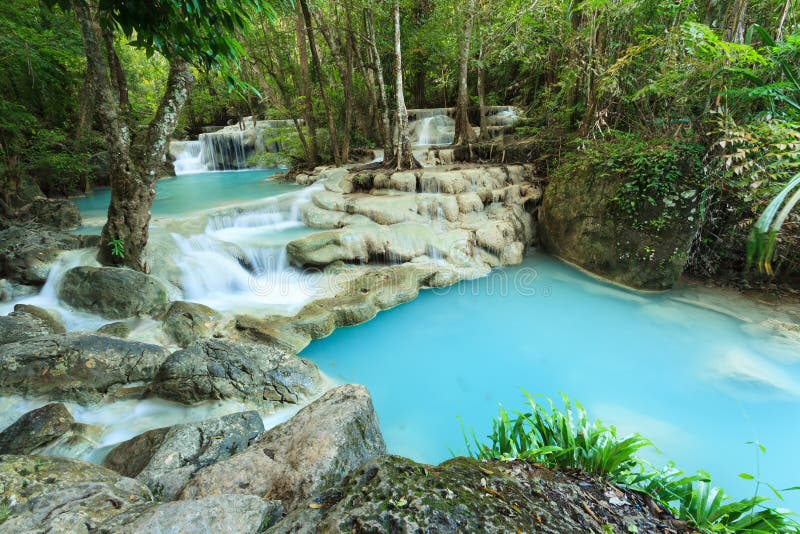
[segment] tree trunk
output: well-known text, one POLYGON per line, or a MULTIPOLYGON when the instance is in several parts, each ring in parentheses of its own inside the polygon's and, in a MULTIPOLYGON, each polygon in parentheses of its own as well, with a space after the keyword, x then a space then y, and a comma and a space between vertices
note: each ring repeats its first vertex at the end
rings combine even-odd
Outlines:
POLYGON ((302 11, 305 24, 306 33, 312 58, 312 63, 317 76, 321 95, 327 118, 329 136, 335 164, 337 166, 341 165, 339 150, 333 115, 324 81, 323 74, 314 36, 311 15, 306 0, 299 0, 299 4, 302 11))
POLYGON ((725 33, 725 39, 732 42, 740 44, 744 42, 746 23, 746 13, 748 5, 748 0, 735 0, 728 15, 729 22, 726 26, 725 33))
POLYGON ((482 41, 479 53, 479 62, 477 76, 477 88, 480 111, 480 140, 485 141, 489 139, 486 99, 485 88, 485 67, 483 63, 484 51, 484 45, 482 41))
POLYGON ((138 148, 129 162, 128 172, 111 174, 111 197, 107 220, 101 235, 101 245, 97 260, 105 264, 124 264, 139 270, 146 270, 147 266, 142 263, 142 255, 149 236, 148 228, 151 215, 150 211, 155 195, 155 185, 170 135, 175 128, 182 108, 188 96, 193 80, 189 65, 182 58, 175 58, 171 63, 166 89, 156 114, 145 132, 141 144, 137 143, 138 148), (114 255, 109 242, 120 240, 125 251, 123 257, 114 255))
MULTIPOLYGON (((97 100, 97 110, 109 151, 111 194, 107 221, 102 232, 98 260, 105 264, 126 265, 140 270, 144 269, 141 258, 148 236, 148 227, 156 177, 166 148, 169 134, 174 130, 181 109, 185 102, 193 80, 188 64, 182 59, 172 60, 165 93, 154 118, 148 127, 135 153, 131 149, 131 136, 129 128, 122 116, 120 93, 112 87, 110 67, 103 57, 104 39, 99 24, 96 10, 81 0, 72 0, 72 5, 80 28, 87 60, 87 68, 97 100), (124 249, 124 255, 114 255, 109 244, 118 240, 124 249)), ((127 101, 127 90, 124 95, 127 101)))
POLYGON ((474 14, 475 0, 467 0, 465 22, 459 45, 459 74, 458 91, 455 116, 455 144, 465 144, 477 141, 476 137, 468 118, 469 97, 468 88, 468 77, 469 57, 474 14))
POLYGON ((378 85, 382 116, 384 147, 384 159, 387 161, 393 157, 394 149, 394 140, 392 132, 386 86, 384 78, 382 64, 377 47, 376 36, 372 11, 367 9, 367 24, 368 38, 370 42, 370 48, 375 68, 378 85))
POLYGON ((300 68, 300 93, 303 100, 303 120, 305 121, 308 132, 308 168, 313 169, 319 162, 319 148, 317 148, 317 128, 314 118, 314 107, 311 98, 311 85, 308 74, 308 52, 306 48, 305 34, 306 30, 302 12, 300 8, 300 4, 297 4, 297 16, 295 19, 294 32, 295 42, 297 45, 297 62, 300 68))
POLYGON ((114 89, 117 93, 121 112, 125 115, 127 121, 131 112, 126 77, 122 69, 121 63, 115 49, 113 36, 109 30, 103 30, 102 32, 106 50, 107 61, 111 75, 111 81, 114 89))
POLYGON ((399 0, 394 0, 394 27, 396 96, 398 139, 393 161, 388 163, 398 170, 417 168, 421 165, 413 158, 408 130, 408 115, 404 97, 401 44, 399 0))

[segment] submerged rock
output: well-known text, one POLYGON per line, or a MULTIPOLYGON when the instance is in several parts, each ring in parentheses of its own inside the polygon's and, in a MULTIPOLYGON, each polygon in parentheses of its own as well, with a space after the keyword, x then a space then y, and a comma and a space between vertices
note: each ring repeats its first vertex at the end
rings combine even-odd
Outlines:
POLYGON ((210 337, 215 323, 222 317, 219 313, 207 306, 196 303, 181 301, 172 302, 163 319, 163 331, 180 346, 185 348, 196 340, 210 337))
POLYGON ((215 495, 200 499, 170 502, 161 504, 139 505, 119 514, 101 526, 100 532, 118 534, 163 533, 221 533, 254 534, 262 532, 282 517, 282 507, 279 501, 266 501, 257 496, 245 495, 215 495))
POLYGON ((82 461, 56 457, 2 455, 0 459, 0 501, 8 505, 8 518, 0 526, 1 532, 28 533, 67 533, 95 531, 106 521, 143 503, 152 502, 152 495, 145 485, 135 480, 124 477, 108 469, 82 461))
POLYGON ((648 511, 654 506, 648 497, 584 477, 580 478, 552 471, 523 462, 483 462, 466 458, 455 458, 436 467, 395 456, 380 456, 367 462, 352 472, 339 484, 298 505, 285 519, 268 531, 273 533, 354 532, 531 532, 556 534, 578 532, 601 532, 608 528, 613 532, 674 532, 692 532, 686 526, 661 519, 648 511))
POLYGON ((135 478, 148 486, 156 497, 165 500, 172 500, 180 490, 197 470, 229 457, 247 448, 265 430, 259 412, 249 411, 197 422, 150 430, 116 446, 104 460, 103 465, 125 476, 135 478))
POLYGON ((45 395, 52 399, 73 400, 83 403, 96 402, 109 393, 122 394, 121 388, 127 384, 151 379, 169 354, 167 350, 159 346, 92 334, 71 333, 45 336, 0 346, 0 392, 28 395, 45 395))
POLYGON ((187 348, 173 353, 162 365, 154 379, 150 391, 159 397, 187 404, 208 400, 221 400, 226 399, 255 402, 265 404, 295 404, 313 394, 320 387, 322 380, 317 368, 312 362, 294 355, 280 345, 267 343, 254 344, 225 340, 208 339, 194 343, 187 348))
POLYGON ((286 509, 293 509, 299 501, 322 489, 337 483, 350 471, 371 457, 385 453, 385 446, 369 393, 363 386, 345 385, 329 391, 319 399, 301 410, 290 420, 269 430, 246 450, 227 459, 200 470, 181 492, 179 498, 190 499, 216 494, 241 493, 261 496, 266 499, 280 499, 286 509))
POLYGON ((58 290, 58 297, 69 305, 81 310, 97 314, 110 319, 122 319, 143 314, 152 314, 167 304, 167 291, 163 284, 155 278, 140 272, 127 268, 82 266, 71 269, 64 274, 58 290))
POLYGON ((0 345, 34 338, 51 334, 65 333, 65 329, 61 323, 47 311, 34 306, 17 304, 10 314, 0 317, 0 345))

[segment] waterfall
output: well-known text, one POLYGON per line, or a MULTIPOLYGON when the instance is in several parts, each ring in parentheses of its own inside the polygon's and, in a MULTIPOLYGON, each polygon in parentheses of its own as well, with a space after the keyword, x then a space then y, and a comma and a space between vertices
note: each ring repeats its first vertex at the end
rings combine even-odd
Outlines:
POLYGON ((315 276, 290 266, 286 252, 286 243, 294 236, 286 231, 302 231, 301 206, 309 201, 312 192, 320 188, 312 186, 296 193, 274 197, 266 204, 256 209, 231 211, 210 217, 203 233, 187 237, 177 234, 172 234, 180 253, 181 284, 185 299, 203 303, 221 310, 268 304, 292 308, 300 306, 315 294, 315 276))
POLYGON ((445 114, 437 114, 423 117, 411 123, 409 128, 412 133, 412 144, 418 146, 450 145, 454 142, 455 124, 454 120, 445 114))
POLYGON ((203 162, 209 170, 235 170, 247 168, 247 157, 246 142, 243 130, 237 130, 239 131, 227 132, 204 133, 199 135, 199 141, 202 145, 203 162))
POLYGON ((208 170, 204 161, 203 144, 199 141, 171 141, 169 149, 175 159, 174 164, 176 175, 204 172, 208 170))

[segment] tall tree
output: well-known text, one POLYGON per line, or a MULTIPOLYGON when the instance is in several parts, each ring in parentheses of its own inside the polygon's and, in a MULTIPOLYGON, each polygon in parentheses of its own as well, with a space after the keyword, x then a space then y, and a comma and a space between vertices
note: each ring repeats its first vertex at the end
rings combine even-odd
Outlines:
POLYGON ((147 242, 151 208, 155 193, 155 184, 169 137, 175 127, 194 80, 190 64, 224 71, 230 84, 244 87, 235 75, 235 64, 244 49, 232 36, 244 28, 251 14, 265 9, 272 13, 271 8, 261 0, 195 0, 188 2, 177 0, 105 0, 100 3, 81 0, 49 0, 54 4, 70 4, 78 21, 83 41, 89 78, 96 98, 97 111, 109 151, 111 195, 107 221, 103 229, 98 260, 106 264, 121 264, 143 270, 142 255, 147 242), (166 87, 152 120, 141 131, 133 131, 126 119, 128 96, 121 65, 111 55, 114 48, 107 46, 118 30, 132 39, 132 45, 163 54, 170 62, 166 87))
POLYGON ((455 117, 455 144, 465 144, 476 141, 476 136, 468 118, 469 97, 468 86, 468 74, 471 40, 475 10, 475 0, 466 0, 463 32, 459 40, 459 69, 458 90, 455 117))
POLYGON ((396 145, 393 159, 388 161, 384 158, 388 166, 392 166, 397 170, 421 167, 412 154, 410 139, 408 129, 408 113, 405 102, 403 80, 403 76, 399 0, 394 0, 393 10, 394 20, 394 38, 395 72, 396 108, 397 118, 398 140, 396 145))

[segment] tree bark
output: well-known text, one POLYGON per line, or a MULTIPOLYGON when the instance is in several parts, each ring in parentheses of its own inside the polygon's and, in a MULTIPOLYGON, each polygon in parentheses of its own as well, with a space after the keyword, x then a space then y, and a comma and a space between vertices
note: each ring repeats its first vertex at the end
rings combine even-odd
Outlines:
POLYGON ((468 118, 469 97, 468 88, 468 75, 469 59, 475 4, 475 0, 467 0, 464 30, 459 43, 459 78, 455 117, 455 144, 465 144, 477 141, 476 137, 468 118))
POLYGON ((324 80, 319 56, 316 45, 313 29, 311 15, 306 0, 298 0, 303 14, 309 46, 312 58, 312 63, 317 76, 321 95, 326 114, 330 139, 335 165, 341 165, 339 149, 333 115, 324 80))
POLYGON ((393 166, 397 170, 417 168, 421 165, 413 158, 408 130, 408 114, 405 102, 403 83, 402 60, 400 25, 399 0, 394 0, 394 27, 396 95, 398 139, 393 162, 386 162, 386 158, 384 158, 385 163, 393 166))
POLYGON ((309 143, 308 169, 312 169, 319 163, 319 155, 316 134, 316 125, 313 113, 313 105, 310 88, 308 58, 305 40, 306 29, 302 11, 298 2, 296 5, 297 15, 295 19, 295 38, 298 51, 299 76, 300 80, 300 90, 303 102, 303 116, 308 133, 309 143))
POLYGON ((111 81, 115 91, 117 91, 120 108, 125 117, 129 117, 131 110, 128 93, 127 81, 114 45, 114 41, 113 36, 109 30, 105 29, 102 32, 105 45, 108 64, 111 75, 111 81))
MULTIPOLYGON (((80 0, 72 0, 72 6, 81 31, 87 62, 87 68, 97 100, 97 111, 109 151, 111 194, 107 220, 102 232, 98 260, 103 264, 125 265, 143 271, 142 253, 147 242, 150 211, 155 193, 155 181, 170 133, 174 130, 181 109, 185 103, 193 78, 187 63, 181 59, 174 59, 171 64, 166 90, 155 116, 143 134, 143 139, 136 143, 137 149, 133 152, 130 130, 122 115, 119 92, 112 85, 110 67, 103 57, 104 39, 99 23, 97 9, 80 0), (113 240, 120 240, 124 250, 124 256, 113 255, 109 244, 113 240)), ((124 95, 127 101, 127 90, 124 95)))
POLYGON ((482 41, 479 53, 479 62, 477 76, 477 88, 480 112, 480 140, 484 141, 489 139, 487 112, 485 88, 485 67, 483 63, 484 53, 484 45, 482 41))
POLYGON ((386 86, 383 73, 383 68, 379 52, 377 48, 376 35, 372 11, 367 9, 366 18, 368 38, 370 42, 370 49, 377 78, 382 116, 384 147, 384 159, 388 161, 393 156, 394 150, 394 140, 392 132, 386 86))

